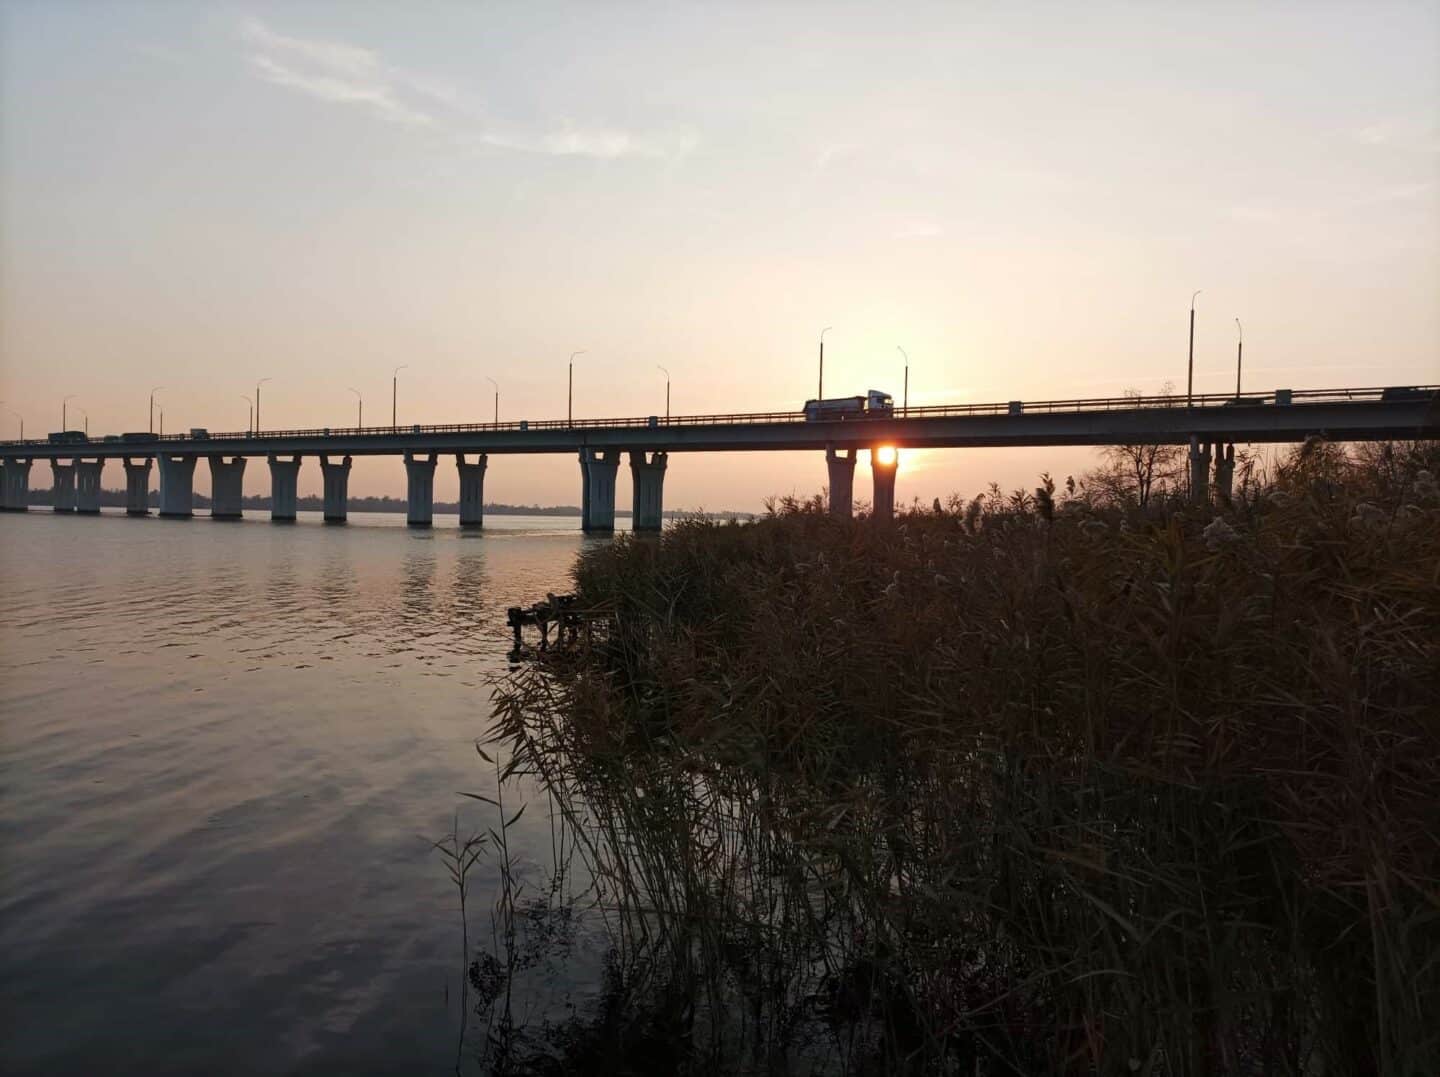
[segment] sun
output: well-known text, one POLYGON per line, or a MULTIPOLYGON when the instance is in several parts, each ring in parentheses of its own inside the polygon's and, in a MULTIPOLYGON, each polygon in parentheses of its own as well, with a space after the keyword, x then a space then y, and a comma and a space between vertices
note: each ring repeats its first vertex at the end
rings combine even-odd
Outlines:
POLYGON ((874 458, 880 465, 888 467, 896 463, 897 457, 897 449, 891 445, 882 445, 875 448, 874 453, 874 458))

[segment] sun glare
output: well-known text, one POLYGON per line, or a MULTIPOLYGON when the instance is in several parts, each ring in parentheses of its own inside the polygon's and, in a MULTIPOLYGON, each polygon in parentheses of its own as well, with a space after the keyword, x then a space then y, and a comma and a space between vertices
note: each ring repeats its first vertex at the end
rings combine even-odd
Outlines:
POLYGON ((897 457, 897 451, 895 447, 890 445, 881 445, 875 451, 875 458, 877 462, 884 466, 889 466, 895 464, 897 457))

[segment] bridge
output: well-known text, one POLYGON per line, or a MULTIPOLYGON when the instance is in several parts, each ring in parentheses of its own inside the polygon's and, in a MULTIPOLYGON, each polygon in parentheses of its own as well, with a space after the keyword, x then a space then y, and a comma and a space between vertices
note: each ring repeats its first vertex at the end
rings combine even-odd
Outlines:
POLYGON ((264 456, 271 472, 271 519, 295 519, 298 475, 304 458, 314 456, 321 466, 325 520, 345 521, 349 470, 354 456, 391 455, 403 458, 407 479, 407 523, 428 528, 433 518, 433 477, 440 455, 453 455, 460 475, 460 525, 482 526, 484 478, 491 454, 575 453, 581 465, 582 527, 587 531, 614 530, 616 477, 623 454, 629 453, 634 489, 633 527, 658 531, 663 517, 663 483, 671 452, 823 450, 827 462, 831 511, 848 516, 852 510, 854 470, 859 451, 870 450, 874 480, 873 512, 892 515, 898 455, 886 461, 876 449, 1143 444, 1188 444, 1192 495, 1209 498, 1212 470, 1216 492, 1229 497, 1236 444, 1299 442, 1314 434, 1335 441, 1413 440, 1440 437, 1440 386, 1322 390, 1277 390, 1267 394, 1129 397, 896 408, 894 415, 808 421, 801 412, 460 424, 278 430, 176 435, 128 434, 91 438, 71 432, 40 439, 0 442, 4 510, 23 511, 28 507, 30 468, 37 459, 51 462, 55 512, 98 513, 103 467, 114 458, 125 467, 128 514, 148 515, 151 465, 159 464, 159 515, 184 518, 193 515, 193 474, 198 459, 207 460, 212 480, 212 517, 239 518, 246 460, 264 456))

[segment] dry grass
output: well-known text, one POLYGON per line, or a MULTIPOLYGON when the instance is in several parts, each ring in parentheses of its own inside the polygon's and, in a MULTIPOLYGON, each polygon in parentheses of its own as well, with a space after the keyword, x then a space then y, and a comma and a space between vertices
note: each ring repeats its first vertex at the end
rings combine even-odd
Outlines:
POLYGON ((1235 505, 1190 511, 1159 497, 1142 511, 1076 485, 904 514, 889 528, 829 518, 814 504, 783 504, 754 525, 685 521, 658 540, 624 539, 588 554, 576 570, 583 601, 613 605, 618 623, 608 643, 571 661, 524 670, 502 687, 496 736, 509 744, 512 770, 541 778, 588 869, 614 941, 619 995, 663 1029, 684 1069, 699 1070, 996 1073, 1427 1073, 1440 1071, 1440 505, 1435 447, 1394 447, 1356 459, 1312 442, 1267 477, 1249 476, 1235 505))

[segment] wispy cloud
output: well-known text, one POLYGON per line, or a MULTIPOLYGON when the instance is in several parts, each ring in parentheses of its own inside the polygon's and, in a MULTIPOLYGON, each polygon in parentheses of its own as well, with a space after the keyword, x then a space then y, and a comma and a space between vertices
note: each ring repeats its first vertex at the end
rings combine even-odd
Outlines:
POLYGON ((1356 210, 1433 198, 1438 190, 1435 182, 1415 182, 1378 187, 1324 203, 1304 207, 1248 204, 1234 205, 1222 208, 1222 214, 1235 221, 1254 224, 1315 222, 1343 215, 1356 210))
POLYGON ((241 22, 240 31, 250 50, 247 57, 252 71, 264 81, 333 104, 362 107, 380 120, 440 130, 461 146, 480 146, 556 156, 610 159, 633 157, 675 161, 691 152, 699 141, 693 133, 666 134, 633 132, 609 127, 586 128, 564 123, 552 129, 529 130, 496 122, 473 107, 468 107, 460 90, 436 79, 387 64, 377 51, 343 42, 301 38, 281 33, 251 17, 241 22))
POLYGON ((834 163, 857 154, 864 148, 855 143, 843 142, 824 144, 815 155, 812 161, 812 168, 817 171, 823 171, 827 169, 834 163))
POLYGON ((404 79, 381 62, 378 54, 370 50, 338 42, 301 39, 275 32, 256 19, 244 20, 240 32, 253 49, 248 58, 254 72, 266 81, 331 103, 362 106, 378 117, 389 121, 432 127, 437 121, 430 113, 401 99, 404 79))
POLYGON ((1433 118, 1407 117, 1386 117, 1349 132, 1354 139, 1364 145, 1430 153, 1440 151, 1440 130, 1433 118))
POLYGON ((610 159, 630 156, 669 159, 683 156, 693 150, 697 142, 696 136, 688 132, 673 136, 643 136, 621 130, 597 129, 563 129, 545 133, 491 130, 476 136, 475 141, 484 145, 521 151, 559 156, 581 156, 610 159))
POLYGON ((944 232, 937 222, 926 219, 903 222, 892 234, 893 238, 899 240, 922 239, 931 239, 940 237, 944 232))

